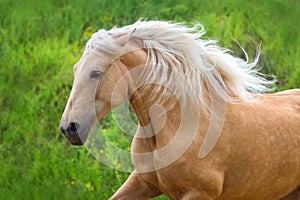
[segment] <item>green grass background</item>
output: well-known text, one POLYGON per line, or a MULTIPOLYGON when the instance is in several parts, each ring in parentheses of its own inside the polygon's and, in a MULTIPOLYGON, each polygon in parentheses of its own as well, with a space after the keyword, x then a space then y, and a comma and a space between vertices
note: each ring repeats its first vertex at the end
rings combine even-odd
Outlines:
MULTIPOLYGON (((202 23, 205 27, 207 32, 206 37, 219 40, 221 45, 234 50, 239 57, 243 55, 235 40, 239 41, 253 59, 257 45, 262 42, 262 54, 260 64, 263 68, 263 73, 274 74, 278 77, 277 90, 300 87, 300 30, 299 26, 300 12, 300 5, 299 0, 250 0, 246 1, 234 0, 157 0, 153 1, 147 0, 36 0, 0 0, 0 153, 0 199, 106 199, 114 193, 126 179, 129 173, 121 172, 105 166, 98 161, 83 147, 72 147, 58 131, 59 121, 70 92, 73 78, 72 67, 80 57, 85 43, 93 32, 101 28, 108 29, 115 25, 121 26, 130 24, 141 18, 192 22, 196 21, 202 23)), ((111 115, 103 123, 107 134, 115 144, 128 150, 130 146, 130 139, 119 130, 111 115)))

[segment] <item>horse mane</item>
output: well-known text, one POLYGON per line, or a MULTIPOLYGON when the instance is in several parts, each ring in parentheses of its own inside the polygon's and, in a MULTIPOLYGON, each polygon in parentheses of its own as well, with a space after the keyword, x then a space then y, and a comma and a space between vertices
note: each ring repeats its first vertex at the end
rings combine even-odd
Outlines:
MULTIPOLYGON (((135 24, 109 30, 110 31, 100 30, 93 34, 92 38, 87 42, 86 48, 94 48, 109 55, 119 56, 123 54, 125 45, 118 42, 118 38, 127 38, 126 40, 133 40, 148 52, 148 57, 144 71, 142 76, 147 83, 157 83, 173 89, 175 94, 181 98, 184 103, 189 96, 194 96, 200 104, 201 108, 205 111, 209 111, 209 102, 207 102, 207 92, 227 102, 234 103, 242 101, 252 101, 256 99, 252 93, 265 93, 270 91, 275 79, 267 80, 266 75, 262 74, 256 66, 258 62, 260 52, 260 48, 254 60, 249 62, 247 53, 243 50, 246 56, 246 60, 233 56, 230 50, 220 47, 217 41, 213 40, 207 40, 201 39, 205 33, 202 24, 194 24, 191 28, 181 23, 176 23, 161 21, 151 21, 139 20, 135 24), (179 82, 178 80, 179 75, 181 77, 179 82)), ((163 95, 166 90, 159 94, 163 95)))

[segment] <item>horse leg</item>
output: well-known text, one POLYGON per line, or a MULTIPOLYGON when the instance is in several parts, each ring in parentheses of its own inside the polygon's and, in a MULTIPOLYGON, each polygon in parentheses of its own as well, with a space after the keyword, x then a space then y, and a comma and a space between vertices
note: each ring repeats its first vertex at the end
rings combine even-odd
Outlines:
POLYGON ((285 197, 280 200, 299 200, 300 198, 300 186, 299 188, 295 190, 289 194, 285 197))
POLYGON ((156 187, 146 182, 142 179, 138 173, 132 173, 121 187, 109 200, 144 200, 158 196, 162 194, 156 187))

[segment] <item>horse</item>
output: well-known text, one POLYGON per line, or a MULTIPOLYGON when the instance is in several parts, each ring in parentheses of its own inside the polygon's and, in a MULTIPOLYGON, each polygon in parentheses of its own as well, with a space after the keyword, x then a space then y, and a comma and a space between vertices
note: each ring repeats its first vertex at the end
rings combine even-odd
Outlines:
POLYGON ((216 40, 203 39, 205 32, 201 24, 188 25, 166 21, 155 21, 139 20, 135 23, 119 28, 115 27, 109 30, 100 30, 91 36, 80 59, 74 66, 74 83, 59 126, 60 130, 73 145, 83 145, 92 129, 97 124, 112 110, 128 99, 138 119, 138 126, 131 145, 131 154, 134 170, 123 185, 110 199, 149 199, 164 194, 171 199, 191 200, 195 199, 210 200, 245 200, 300 199, 300 89, 287 90, 279 93, 271 93, 276 78, 261 73, 257 67, 260 51, 260 47, 253 61, 249 61, 247 54, 244 50, 246 60, 235 56, 230 50, 220 46, 216 40))

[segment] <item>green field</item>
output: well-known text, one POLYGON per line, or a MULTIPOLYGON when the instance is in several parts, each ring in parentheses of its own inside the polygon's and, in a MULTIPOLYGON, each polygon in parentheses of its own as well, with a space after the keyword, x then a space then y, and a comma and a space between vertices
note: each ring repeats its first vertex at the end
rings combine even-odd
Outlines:
MULTIPOLYGON (((260 64, 264 73, 277 75, 277 90, 300 87, 300 30, 299 26, 300 12, 300 5, 299 0, 251 0, 247 1, 233 0, 168 0, 164 1, 158 0, 153 1, 147 0, 46 0, 0 0, 0 159, 0 199, 106 199, 114 193, 126 179, 129 173, 119 171, 106 166, 94 158, 85 147, 73 147, 68 142, 58 131, 59 121, 70 92, 73 78, 72 67, 80 57, 86 42, 93 32, 101 28, 108 29, 115 25, 122 26, 133 23, 140 18, 168 20, 179 22, 199 22, 203 24, 207 32, 206 37, 219 40, 221 45, 231 49, 239 56, 244 56, 236 41, 240 43, 249 54, 252 59, 255 54, 256 48, 262 42, 262 53, 260 64)), ((106 133, 113 143, 125 149, 130 149, 130 138, 120 132, 111 114, 102 124, 106 128, 106 133)))

